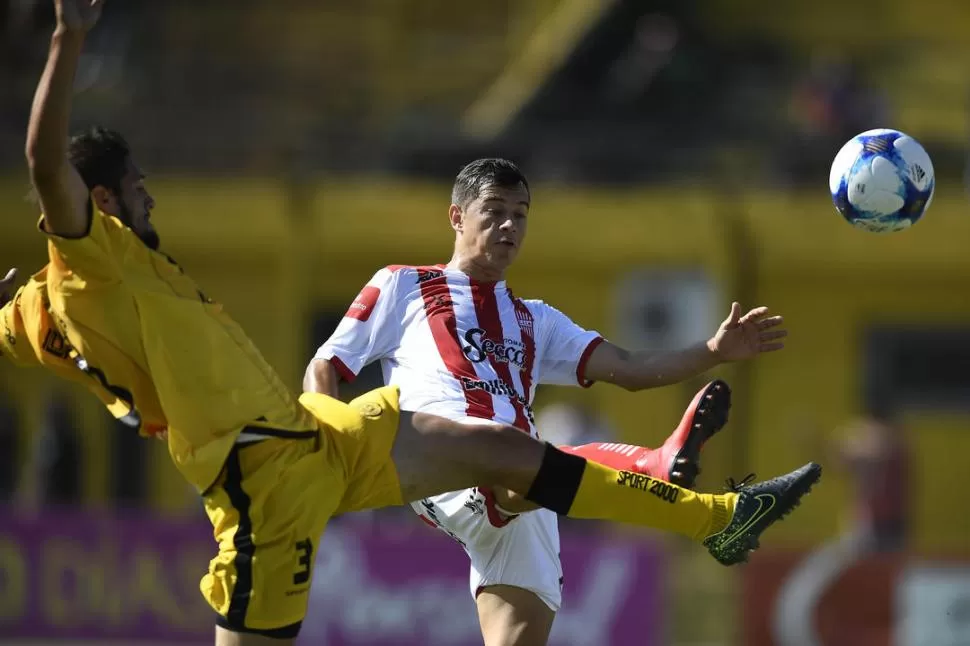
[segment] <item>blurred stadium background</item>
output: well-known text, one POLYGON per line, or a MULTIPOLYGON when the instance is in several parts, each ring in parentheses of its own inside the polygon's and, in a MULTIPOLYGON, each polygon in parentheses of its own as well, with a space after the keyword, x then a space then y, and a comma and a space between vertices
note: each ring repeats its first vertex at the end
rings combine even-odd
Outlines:
MULTIPOLYGON (((126 132, 158 202, 155 218, 166 247, 242 324, 294 389, 312 352, 327 336, 360 286, 380 265, 445 261, 452 242, 445 221, 451 177, 465 161, 496 154, 517 160, 536 186, 528 244, 511 277, 518 293, 539 296, 624 344, 660 348, 684 345, 713 330, 731 301, 768 305, 786 316, 792 339, 784 353, 716 371, 735 387, 732 423, 707 449, 704 489, 753 471, 766 476, 816 458, 829 468, 822 485, 745 568, 720 569, 700 549, 668 537, 596 524, 563 523, 566 604, 554 630, 553 645, 962 646, 970 644, 970 320, 967 185, 970 5, 962 0, 788 0, 496 0, 476 3, 439 0, 128 0, 111 2, 87 49, 75 109, 77 125, 101 122, 126 132), (826 193, 828 163, 847 137, 877 125, 902 129, 924 143, 937 168, 937 195, 925 219, 910 232, 883 237, 851 229, 835 212, 826 193)), ((164 446, 123 433, 85 393, 0 362, 0 643, 210 644, 211 622, 196 584, 213 549, 198 500, 170 466, 164 446)), ((321 551, 302 644, 480 644, 461 548, 400 510, 335 521, 321 551)), ((54 21, 48 0, 0 1, 0 264, 30 271, 45 262, 22 160, 25 122, 54 21)), ((548 433, 655 444, 664 438, 700 382, 635 395, 607 387, 539 392, 540 427, 548 433)), ((374 372, 355 386, 376 384, 374 372)))

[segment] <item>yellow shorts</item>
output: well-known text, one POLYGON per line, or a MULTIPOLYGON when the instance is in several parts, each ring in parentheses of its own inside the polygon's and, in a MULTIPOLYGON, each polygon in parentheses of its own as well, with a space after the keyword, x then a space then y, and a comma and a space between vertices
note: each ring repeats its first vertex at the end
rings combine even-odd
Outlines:
POLYGON ((253 632, 276 638, 295 638, 307 610, 314 557, 327 522, 332 516, 351 511, 402 504, 399 482, 390 455, 399 420, 398 389, 389 386, 366 393, 349 404, 321 395, 304 394, 299 401, 320 422, 320 432, 307 439, 273 438, 235 445, 216 484, 203 497, 219 549, 200 585, 203 594, 219 616, 218 624, 237 632, 253 632))

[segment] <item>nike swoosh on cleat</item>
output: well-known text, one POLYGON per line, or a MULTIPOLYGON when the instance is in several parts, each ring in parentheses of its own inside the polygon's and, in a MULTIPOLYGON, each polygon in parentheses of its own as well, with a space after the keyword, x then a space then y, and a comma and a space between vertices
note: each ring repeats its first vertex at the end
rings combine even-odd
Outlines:
POLYGON ((772 510, 776 502, 775 496, 770 494, 758 494, 755 496, 759 503, 759 508, 742 527, 735 531, 733 535, 721 543, 717 549, 723 549, 735 541, 740 537, 753 525, 772 510))

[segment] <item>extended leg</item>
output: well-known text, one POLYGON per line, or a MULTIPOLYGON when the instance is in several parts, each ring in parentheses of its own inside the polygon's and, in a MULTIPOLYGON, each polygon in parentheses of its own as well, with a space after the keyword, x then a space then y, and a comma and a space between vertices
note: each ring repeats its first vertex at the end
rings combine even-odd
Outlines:
POLYGON ((821 467, 812 463, 788 475, 750 487, 741 493, 701 494, 641 474, 613 470, 532 439, 512 427, 487 425, 465 425, 431 415, 404 413, 391 451, 403 498, 408 501, 489 482, 523 494, 529 500, 566 516, 611 520, 675 532, 706 543, 715 558, 728 565, 743 560, 766 528, 790 512, 821 475, 821 467))

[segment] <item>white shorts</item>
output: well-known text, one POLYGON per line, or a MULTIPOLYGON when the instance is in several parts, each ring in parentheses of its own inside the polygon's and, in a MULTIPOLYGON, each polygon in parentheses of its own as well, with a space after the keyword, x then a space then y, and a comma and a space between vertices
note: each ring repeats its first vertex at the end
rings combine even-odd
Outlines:
POLYGON ((490 492, 474 488, 440 495, 412 503, 412 507, 424 520, 440 529, 461 544, 470 558, 470 589, 474 598, 483 587, 494 585, 509 585, 532 591, 555 612, 561 607, 562 571, 559 553, 560 544, 557 515, 552 511, 540 509, 508 518, 495 509, 490 492))
MULTIPOLYGON (((491 493, 487 490, 472 488, 431 497, 411 504, 413 510, 427 522, 445 533, 461 544, 470 558, 470 591, 476 598, 481 588, 493 585, 507 585, 522 588, 533 592, 555 612, 561 607, 563 577, 560 555, 560 543, 557 514, 547 509, 539 509, 509 518, 496 509, 491 493)), ((462 423, 496 423, 488 420, 467 417, 455 420, 462 423)))

